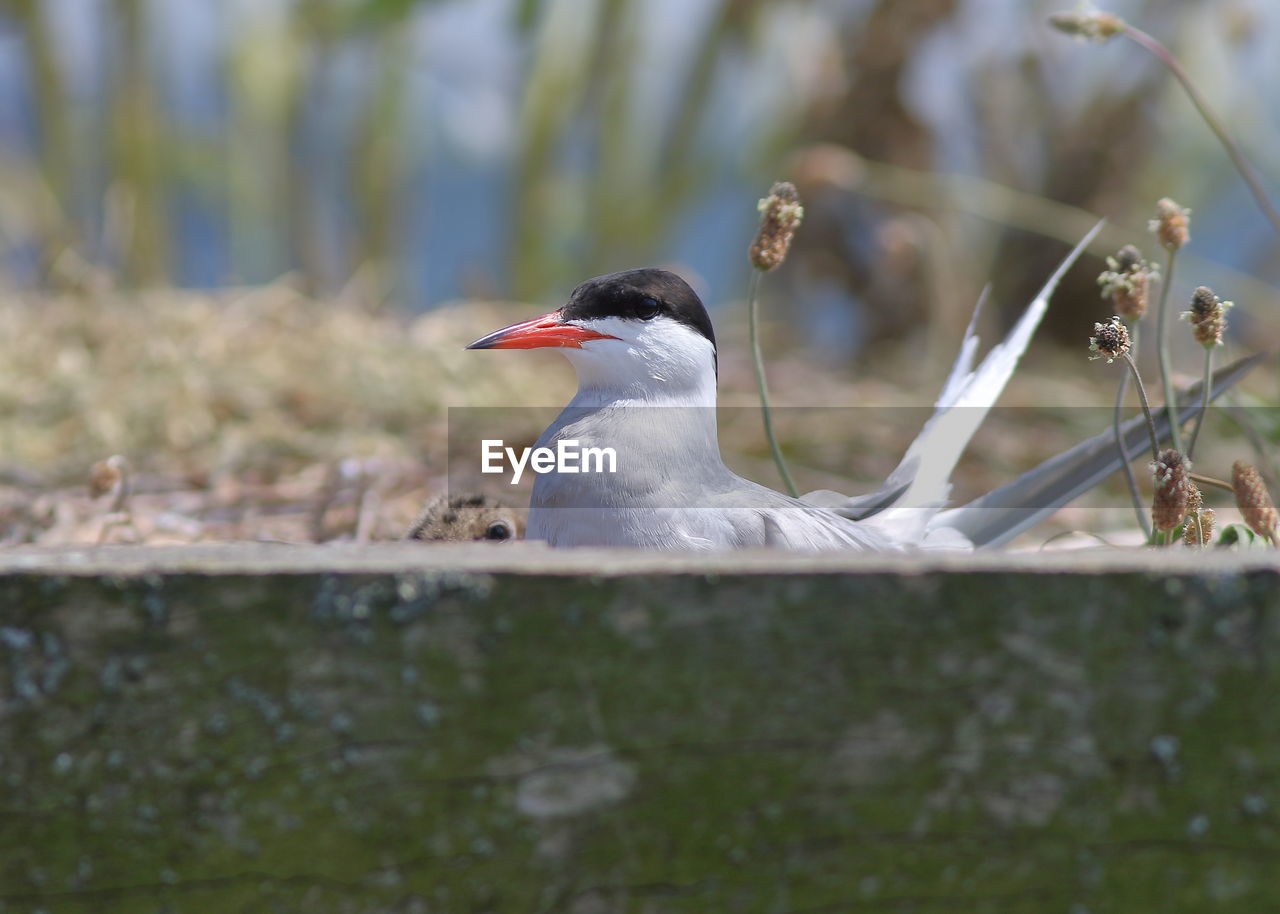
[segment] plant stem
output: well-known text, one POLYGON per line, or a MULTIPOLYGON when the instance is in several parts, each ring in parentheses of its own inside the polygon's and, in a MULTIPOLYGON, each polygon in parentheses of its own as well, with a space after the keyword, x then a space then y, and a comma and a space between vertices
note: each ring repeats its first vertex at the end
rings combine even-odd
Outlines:
MULTIPOLYGON (((1121 459, 1121 466, 1140 527, 1145 536, 1149 538, 1151 532, 1146 513, 1131 465, 1130 459, 1121 430, 1122 409, 1127 391, 1129 374, 1122 374, 1116 397, 1113 413, 1113 428, 1116 445, 1121 459)), ((1131 331, 1132 344, 1131 351, 1137 353, 1138 327, 1136 323, 1131 331)))
POLYGON ((753 363, 761 404, 764 428, 773 458, 788 491, 792 497, 798 497, 799 493, 786 464, 772 426, 771 409, 759 337, 758 318, 758 295, 761 271, 753 269, 748 295, 749 331, 753 359, 753 363))
MULTIPOLYGON (((1177 411, 1169 365, 1168 343, 1166 330, 1169 292, 1172 287, 1177 250, 1170 249, 1166 271, 1163 279, 1157 314, 1156 340, 1159 371, 1172 442, 1175 449, 1183 453, 1180 424, 1177 419, 1177 411)), ((1134 370, 1136 377, 1136 366, 1134 370)))
POLYGON ((1213 347, 1205 347, 1205 358, 1204 379, 1202 383, 1202 401, 1189 441, 1186 458, 1190 461, 1194 452, 1200 431, 1209 405, 1210 391, 1212 384, 1212 373, 1213 347))
POLYGON ((1218 488, 1230 492, 1234 493, 1234 488, 1230 483, 1211 477, 1200 474, 1192 473, 1188 473, 1188 477, 1193 481, 1199 484, 1218 488))
POLYGON ((1238 146, 1227 133, 1223 124, 1210 109, 1206 101, 1188 75, 1166 47, 1151 35, 1125 23, 1124 36, 1151 53, 1172 73, 1186 91, 1197 111, 1223 146, 1260 207, 1276 231, 1280 234, 1280 214, 1267 196, 1251 166, 1238 146))
POLYGON ((1151 443, 1153 460, 1159 460, 1159 443, 1147 396, 1135 362, 1129 353, 1125 353, 1123 357, 1128 365, 1135 384, 1146 420, 1151 443))

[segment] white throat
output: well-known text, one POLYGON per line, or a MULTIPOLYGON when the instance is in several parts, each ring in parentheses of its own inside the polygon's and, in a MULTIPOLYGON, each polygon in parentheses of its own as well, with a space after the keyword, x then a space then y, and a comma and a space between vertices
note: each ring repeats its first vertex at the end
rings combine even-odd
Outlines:
POLYGON ((561 350, 574 366, 580 386, 569 407, 639 406, 654 407, 670 406, 703 408, 713 421, 716 402, 715 350, 708 339, 685 325, 669 319, 659 319, 644 323, 613 318, 589 322, 592 329, 620 337, 615 340, 594 340, 577 349, 561 350))
MULTIPOLYGON (((569 478, 563 483, 573 489, 597 484, 625 491, 627 477, 634 473, 644 474, 643 488, 687 476, 690 467, 716 472, 723 472, 717 436, 714 347, 704 336, 673 320, 657 319, 644 323, 614 318, 591 321, 591 328, 620 338, 587 341, 581 349, 561 349, 577 371, 580 389, 539 441, 548 446, 554 440, 576 439, 584 446, 616 448, 619 465, 618 474, 610 479, 569 478)), ((535 494, 544 493, 551 481, 544 475, 535 486, 535 494)))

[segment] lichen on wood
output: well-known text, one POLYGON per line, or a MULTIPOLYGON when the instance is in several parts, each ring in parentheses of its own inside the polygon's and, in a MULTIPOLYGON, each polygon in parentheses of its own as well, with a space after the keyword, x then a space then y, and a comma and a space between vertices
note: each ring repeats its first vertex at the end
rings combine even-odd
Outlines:
POLYGON ((687 911, 728 910, 1255 911, 1279 904, 1275 815, 1280 738, 1268 724, 1276 691, 1275 569, 1226 565, 1209 573, 1111 563, 1080 574, 1064 562, 807 567, 793 560, 680 562, 601 560, 533 553, 400 551, 368 564, 314 549, 268 559, 154 564, 128 558, 77 562, 0 556, 0 753, 5 787, 0 832, 0 911, 687 911), (446 555, 414 566, 405 556, 446 555))

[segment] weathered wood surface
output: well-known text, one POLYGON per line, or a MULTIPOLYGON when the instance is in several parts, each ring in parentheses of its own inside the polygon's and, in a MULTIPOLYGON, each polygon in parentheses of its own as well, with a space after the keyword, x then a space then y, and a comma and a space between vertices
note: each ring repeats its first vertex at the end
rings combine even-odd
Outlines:
POLYGON ((1280 909, 1280 729, 1277 725, 1278 574, 1270 558, 1122 553, 912 560, 746 556, 672 558, 484 546, 452 548, 0 551, 0 910, 58 912, 938 912, 1252 912, 1280 909))

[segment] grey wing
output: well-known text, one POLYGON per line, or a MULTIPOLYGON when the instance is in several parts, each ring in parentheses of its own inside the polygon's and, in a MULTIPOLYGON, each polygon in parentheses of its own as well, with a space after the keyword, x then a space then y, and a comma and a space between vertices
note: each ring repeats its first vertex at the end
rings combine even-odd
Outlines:
MULTIPOLYGON (((1009 483, 965 505, 938 513, 933 528, 953 528, 980 547, 1001 545, 1048 516, 1119 469, 1121 462, 1114 438, 1114 430, 1110 429, 1051 458, 1009 483)), ((1214 399, 1270 354, 1261 353, 1237 361, 1215 372, 1209 398, 1214 399)), ((1144 417, 1138 415, 1122 425, 1126 452, 1134 459, 1146 460, 1149 456, 1147 431, 1144 417)), ((1197 383, 1179 396, 1179 416, 1184 422, 1196 413, 1201 397, 1201 384, 1197 383)), ((1162 409, 1153 414, 1157 436, 1163 441, 1170 435, 1167 413, 1162 409)))
POLYGON ((881 551, 901 549, 903 545, 883 530, 853 521, 825 509, 743 480, 744 485, 736 489, 730 496, 738 510, 734 512, 739 544, 745 546, 766 546, 801 551, 846 550, 881 551))

